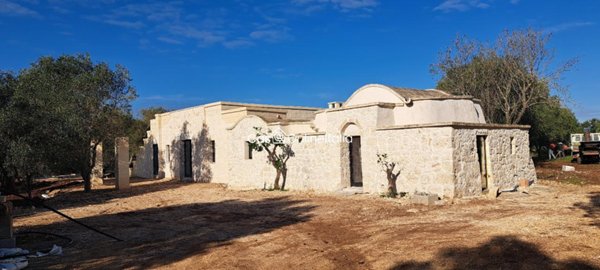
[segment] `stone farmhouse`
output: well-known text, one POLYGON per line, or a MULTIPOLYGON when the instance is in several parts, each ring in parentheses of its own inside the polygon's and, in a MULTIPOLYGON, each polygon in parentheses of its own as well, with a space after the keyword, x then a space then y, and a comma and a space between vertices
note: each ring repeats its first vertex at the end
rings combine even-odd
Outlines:
POLYGON ((317 108, 217 102, 155 115, 142 148, 134 161, 133 175, 147 178, 167 178, 206 182, 223 183, 233 188, 268 188, 273 182, 275 171, 268 163, 265 152, 253 152, 247 141, 249 136, 254 134, 254 126, 280 131, 295 138, 292 147, 296 155, 288 161, 288 173, 287 188, 295 190, 309 190, 331 192, 355 186, 371 193, 385 192, 387 185, 386 175, 377 164, 377 153, 385 153, 403 169, 397 182, 399 192, 423 192, 449 198, 480 195, 490 187, 512 188, 522 179, 533 181, 536 177, 528 146, 528 126, 490 124, 486 123, 479 101, 469 96, 455 96, 436 89, 422 90, 394 87, 377 84, 368 84, 358 89, 344 102, 330 102, 328 108, 317 108))

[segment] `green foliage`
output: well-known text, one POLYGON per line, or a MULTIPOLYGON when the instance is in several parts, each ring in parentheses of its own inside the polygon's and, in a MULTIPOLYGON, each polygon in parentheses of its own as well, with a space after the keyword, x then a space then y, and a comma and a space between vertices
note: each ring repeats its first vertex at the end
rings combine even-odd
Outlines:
MULTIPOLYGON (((147 132, 150 128, 150 120, 154 119, 156 114, 168 112, 168 110, 163 107, 148 107, 150 108, 141 109, 139 114, 141 118, 137 118, 129 113, 122 113, 115 117, 115 121, 119 121, 118 125, 123 128, 122 136, 125 136, 129 138, 129 148, 131 157, 138 152, 140 146, 143 146, 143 139, 147 137, 147 132)), ((114 155, 113 151, 105 151, 104 159, 105 163, 109 170, 114 166, 114 155)), ((113 141, 106 141, 103 149, 113 149, 113 141)))
POLYGON ((554 98, 552 102, 544 104, 539 104, 533 107, 523 119, 523 123, 531 125, 530 132, 530 144, 538 149, 542 146, 546 146, 551 142, 559 142, 568 143, 570 140, 570 134, 573 133, 581 132, 577 119, 570 109, 560 106, 558 99, 554 98))
POLYGON ((168 112, 167 108, 162 107, 158 106, 160 107, 150 107, 143 109, 140 110, 140 115, 141 113, 143 123, 149 128, 150 126, 150 120, 154 119, 155 115, 168 112))
POLYGON ((96 148, 99 143, 110 141, 116 136, 124 136, 122 115, 130 115, 130 103, 136 96, 135 90, 130 84, 129 72, 123 66, 116 66, 113 70, 106 62, 94 63, 88 55, 65 55, 57 58, 49 57, 42 57, 28 68, 23 70, 16 76, 2 75, 0 101, 5 103, 0 112, 0 124, 5 147, 1 166, 7 174, 6 179, 20 180, 27 179, 49 172, 60 172, 73 171, 80 172, 84 180, 86 190, 90 190, 90 177, 96 148))
POLYGON ((276 176, 273 188, 276 189, 285 190, 285 186, 287 178, 287 161, 296 155, 292 149, 292 139, 284 134, 274 132, 269 129, 264 130, 262 127, 254 127, 255 133, 253 138, 248 141, 251 149, 258 152, 267 151, 267 162, 273 166, 276 170, 276 176), (281 187, 279 185, 279 179, 281 175, 283 177, 283 181, 281 187))
POLYGON ((592 119, 588 120, 587 120, 581 123, 581 130, 577 133, 581 133, 582 132, 584 128, 590 128, 590 132, 592 133, 596 133, 600 132, 600 120, 595 118, 592 119))

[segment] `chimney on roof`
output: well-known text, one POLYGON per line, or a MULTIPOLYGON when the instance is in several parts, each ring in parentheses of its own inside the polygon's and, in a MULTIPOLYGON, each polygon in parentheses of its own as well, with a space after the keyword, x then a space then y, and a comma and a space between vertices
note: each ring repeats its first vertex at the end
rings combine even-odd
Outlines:
POLYGON ((342 102, 328 102, 328 108, 331 109, 341 108, 343 104, 342 102))

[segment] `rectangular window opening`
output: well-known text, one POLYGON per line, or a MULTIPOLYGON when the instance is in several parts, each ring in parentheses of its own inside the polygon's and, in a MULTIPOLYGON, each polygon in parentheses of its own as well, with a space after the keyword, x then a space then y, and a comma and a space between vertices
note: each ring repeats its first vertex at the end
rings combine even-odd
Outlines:
POLYGON ((214 140, 212 140, 210 141, 211 155, 211 162, 216 162, 216 145, 214 140))
POLYGON ((516 152, 516 144, 515 139, 514 137, 510 137, 511 153, 512 154, 514 155, 516 152))
POLYGON ((245 159, 249 160, 253 159, 253 150, 251 144, 249 142, 245 142, 245 159))
POLYGON ((166 145, 167 157, 167 161, 169 162, 171 161, 170 154, 171 154, 170 151, 170 145, 166 145))

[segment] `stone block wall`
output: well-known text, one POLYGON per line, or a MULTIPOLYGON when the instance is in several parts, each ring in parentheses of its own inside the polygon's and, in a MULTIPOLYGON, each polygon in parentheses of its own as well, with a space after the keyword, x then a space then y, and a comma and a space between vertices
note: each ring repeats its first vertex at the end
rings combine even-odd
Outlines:
POLYGON ((442 197, 454 197, 454 177, 452 173, 453 162, 452 157, 453 150, 451 142, 452 138, 452 129, 448 127, 428 127, 430 128, 386 129, 377 131, 375 143, 371 145, 364 145, 363 166, 365 190, 371 192, 384 192, 387 188, 387 177, 377 163, 377 153, 386 153, 391 161, 397 162, 402 171, 397 181, 398 191, 411 193, 420 192, 432 193, 442 197))
POLYGON ((454 169, 456 192, 455 196, 461 197, 468 196, 477 196, 481 194, 482 189, 476 139, 476 135, 486 135, 489 154, 490 174, 488 182, 488 186, 496 186, 501 189, 510 188, 516 185, 520 179, 526 179, 532 181, 536 181, 536 175, 534 166, 529 151, 529 137, 527 129, 512 129, 504 128, 500 129, 472 128, 454 128, 452 141, 454 161, 454 169))
POLYGON ((339 142, 329 141, 326 135, 313 135, 304 137, 301 142, 295 141, 292 146, 295 156, 288 161, 288 168, 289 168, 287 185, 290 189, 324 191, 337 191, 349 185, 343 182, 341 164, 341 153, 340 149, 343 143, 339 142))

